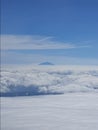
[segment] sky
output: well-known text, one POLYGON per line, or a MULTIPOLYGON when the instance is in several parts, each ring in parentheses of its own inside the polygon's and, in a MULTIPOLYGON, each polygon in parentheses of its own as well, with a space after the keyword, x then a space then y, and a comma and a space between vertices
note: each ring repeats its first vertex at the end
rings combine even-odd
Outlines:
POLYGON ((98 53, 97 55, 98 49, 98 0, 1 0, 1 36, 0 34, 1 40, 1 63, 4 64, 38 64, 46 61, 51 62, 55 64, 79 65, 98 65, 98 53))

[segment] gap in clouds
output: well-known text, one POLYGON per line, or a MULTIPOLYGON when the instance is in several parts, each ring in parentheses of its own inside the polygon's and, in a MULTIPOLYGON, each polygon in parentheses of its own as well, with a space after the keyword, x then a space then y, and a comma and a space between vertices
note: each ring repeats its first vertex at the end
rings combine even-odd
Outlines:
POLYGON ((51 63, 59 65, 59 64, 63 65, 61 64, 65 65, 63 64, 68 65, 68 64, 71 65, 98 65, 98 62, 96 58, 83 57, 73 56, 69 55, 71 54, 67 55, 59 54, 55 54, 55 52, 52 54, 49 53, 51 52, 46 53, 44 52, 40 53, 42 52, 28 53, 19 52, 15 51, 16 52, 12 51, 2 51, 1 56, 1 61, 2 65, 7 64, 5 65, 10 64, 14 64, 12 65, 19 64, 38 64, 42 62, 48 61, 49 62, 53 62, 51 63))

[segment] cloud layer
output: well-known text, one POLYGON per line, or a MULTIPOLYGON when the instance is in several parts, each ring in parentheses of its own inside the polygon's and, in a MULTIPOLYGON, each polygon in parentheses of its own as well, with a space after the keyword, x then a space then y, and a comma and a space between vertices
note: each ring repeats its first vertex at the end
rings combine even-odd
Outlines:
POLYGON ((98 68, 90 70, 90 69, 79 70, 73 69, 66 69, 66 65, 65 67, 63 66, 56 67, 56 66, 52 68, 53 67, 42 67, 38 66, 35 68, 36 67, 29 69, 25 68, 21 70, 14 69, 16 70, 2 70, 1 75, 1 85, 0 83, 1 89, 1 95, 4 96, 8 96, 27 95, 31 95, 48 94, 62 94, 68 92, 98 92, 98 68))

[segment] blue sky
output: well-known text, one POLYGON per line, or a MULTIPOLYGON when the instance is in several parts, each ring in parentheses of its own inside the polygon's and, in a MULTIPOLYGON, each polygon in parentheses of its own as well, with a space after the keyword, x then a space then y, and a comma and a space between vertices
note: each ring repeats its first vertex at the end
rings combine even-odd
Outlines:
POLYGON ((98 56, 97 52, 98 50, 98 0, 1 0, 1 50, 2 54, 1 56, 2 60, 2 64, 37 64, 41 62, 48 61, 52 62, 55 64, 71 64, 92 65, 98 65, 98 60, 97 62, 98 56))

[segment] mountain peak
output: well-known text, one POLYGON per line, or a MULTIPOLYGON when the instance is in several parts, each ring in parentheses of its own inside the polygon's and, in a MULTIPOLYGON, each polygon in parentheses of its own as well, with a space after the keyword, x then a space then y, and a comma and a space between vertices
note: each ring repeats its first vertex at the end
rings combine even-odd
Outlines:
POLYGON ((49 62, 43 62, 38 65, 55 65, 53 63, 49 62))

